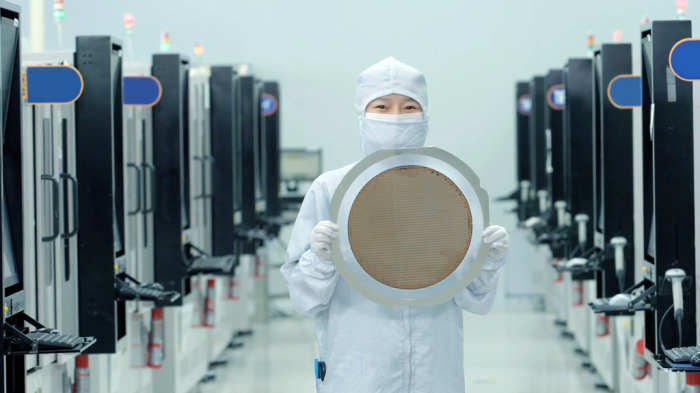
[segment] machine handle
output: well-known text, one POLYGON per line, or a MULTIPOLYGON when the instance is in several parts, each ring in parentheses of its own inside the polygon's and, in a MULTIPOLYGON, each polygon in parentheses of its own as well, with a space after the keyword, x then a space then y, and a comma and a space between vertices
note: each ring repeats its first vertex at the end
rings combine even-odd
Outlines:
MULTIPOLYGON (((144 181, 146 178, 146 168, 150 173, 150 201, 151 205, 152 206, 148 207, 144 201, 144 209, 142 213, 146 214, 154 212, 156 205, 156 191, 155 166, 151 164, 147 163, 143 163, 142 165, 144 169, 144 181)), ((144 200, 145 202, 147 198, 147 189, 144 189, 144 200)))
POLYGON ((202 179, 201 188, 202 186, 201 194, 199 195, 194 196, 194 200, 202 199, 206 197, 206 192, 205 188, 206 184, 205 175, 206 172, 205 167, 206 156, 203 157, 195 156, 194 155, 193 159, 200 162, 201 164, 201 175, 202 179))
POLYGON ((58 180, 53 177, 49 175, 42 175, 41 178, 42 181, 46 180, 52 182, 53 196, 53 202, 54 234, 50 236, 42 237, 42 241, 47 242, 53 241, 58 238, 60 234, 59 211, 59 184, 58 180))
POLYGON ((138 166, 132 163, 128 163, 127 166, 129 168, 133 168, 136 172, 136 185, 137 205, 135 210, 127 212, 130 217, 137 214, 141 211, 142 206, 141 205, 141 172, 138 166))
MULTIPOLYGON (((72 186, 73 196, 73 230, 67 233, 62 234, 60 238, 67 239, 77 235, 79 228, 79 211, 78 188, 78 183, 77 179, 72 174, 64 173, 59 176, 63 179, 66 179, 71 182, 72 186)), ((67 211, 65 215, 67 218, 67 211)))
MULTIPOLYGON (((206 194, 206 183, 207 182, 203 181, 203 198, 207 198, 211 199, 213 196, 213 179, 210 183, 212 187, 210 194, 206 194)), ((213 156, 205 156, 203 159, 206 161, 210 162, 211 166, 211 172, 213 178, 213 173, 215 160, 213 156)), ((203 175, 203 179, 207 178, 203 175)))

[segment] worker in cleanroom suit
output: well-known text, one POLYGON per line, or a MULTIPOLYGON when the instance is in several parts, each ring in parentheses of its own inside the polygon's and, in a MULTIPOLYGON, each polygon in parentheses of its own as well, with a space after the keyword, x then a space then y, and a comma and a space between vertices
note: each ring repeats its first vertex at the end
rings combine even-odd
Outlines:
MULTIPOLYGON (((474 281, 454 298, 436 305, 389 307, 377 304, 354 290, 337 271, 331 256, 331 239, 338 236, 338 227, 330 221, 330 202, 337 187, 352 165, 325 173, 315 180, 304 200, 293 230, 282 272, 288 283, 290 296, 296 311, 315 316, 319 353, 327 369, 324 381, 317 380, 317 392, 342 393, 456 393, 465 391, 463 363, 463 310, 478 314, 487 314, 494 303, 500 268, 504 265, 509 248, 509 236, 503 227, 491 226, 484 230, 484 241, 492 247, 482 270, 474 281)), ((392 58, 388 58, 359 74, 356 105, 360 126, 361 149, 367 156, 376 150, 424 146, 428 127, 428 104, 427 83, 422 73, 392 58)))

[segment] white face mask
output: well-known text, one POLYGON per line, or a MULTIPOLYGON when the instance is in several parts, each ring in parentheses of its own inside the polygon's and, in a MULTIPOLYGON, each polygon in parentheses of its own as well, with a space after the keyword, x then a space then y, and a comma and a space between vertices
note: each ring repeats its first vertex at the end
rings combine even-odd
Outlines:
POLYGON ((373 113, 368 113, 359 117, 360 127, 361 146, 360 147, 364 154, 368 155, 380 150, 417 147, 423 147, 427 136, 428 126, 428 118, 423 113, 419 113, 403 115, 389 115, 373 113))
POLYGON ((388 122, 399 123, 405 123, 423 121, 423 112, 401 115, 395 115, 375 113, 368 112, 364 115, 366 119, 375 120, 379 120, 388 122))

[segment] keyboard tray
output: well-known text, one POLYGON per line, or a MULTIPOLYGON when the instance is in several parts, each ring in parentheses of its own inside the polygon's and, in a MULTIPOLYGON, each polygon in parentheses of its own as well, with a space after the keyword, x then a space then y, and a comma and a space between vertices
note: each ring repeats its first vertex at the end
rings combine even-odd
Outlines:
POLYGON ((225 275, 229 275, 233 272, 235 260, 232 255, 231 256, 217 257, 201 256, 192 260, 188 270, 188 274, 193 275, 202 274, 225 275))

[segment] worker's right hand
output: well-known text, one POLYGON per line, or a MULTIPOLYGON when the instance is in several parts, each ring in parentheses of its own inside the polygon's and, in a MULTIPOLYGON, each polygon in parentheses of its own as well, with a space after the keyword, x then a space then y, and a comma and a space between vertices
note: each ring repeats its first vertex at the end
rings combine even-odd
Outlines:
POLYGON ((316 226, 311 233, 310 246, 311 251, 323 260, 330 261, 332 260, 331 251, 331 241, 338 237, 338 226, 334 223, 330 221, 321 221, 316 226))

